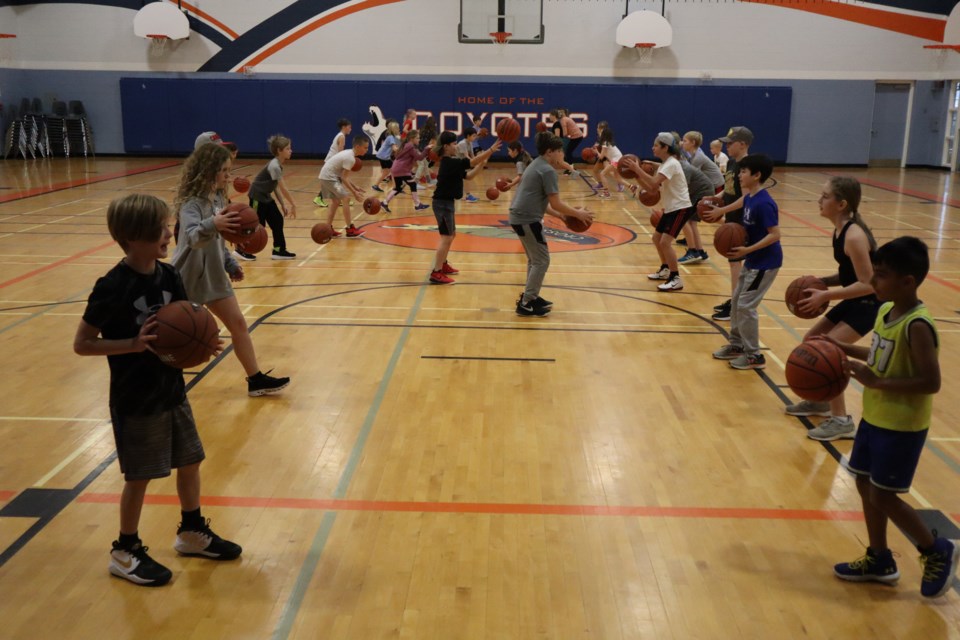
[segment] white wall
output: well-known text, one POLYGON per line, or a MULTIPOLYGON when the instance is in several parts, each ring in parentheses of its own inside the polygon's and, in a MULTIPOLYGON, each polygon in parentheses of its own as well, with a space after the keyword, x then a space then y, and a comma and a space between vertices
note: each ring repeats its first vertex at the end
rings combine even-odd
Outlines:
MULTIPOLYGON (((640 66, 633 51, 616 46, 613 35, 626 3, 622 0, 544 0, 545 44, 496 47, 457 43, 458 0, 405 0, 358 12, 321 27, 264 61, 257 70, 265 73, 438 74, 683 78, 852 79, 936 79, 960 76, 960 54, 939 55, 921 48, 930 41, 778 6, 749 3, 690 0, 666 2, 666 15, 675 29, 673 46, 655 51, 652 66, 640 66)), ((15 68, 156 71, 195 71, 220 49, 212 42, 196 34, 161 57, 152 57, 145 41, 132 35, 133 10, 80 4, 47 4, 0 8, 0 30, 17 33, 15 68)), ((237 1, 205 0, 199 8, 241 34, 290 4, 290 0, 237 1)), ((630 2, 631 11, 645 8, 660 11, 661 2, 630 2)))

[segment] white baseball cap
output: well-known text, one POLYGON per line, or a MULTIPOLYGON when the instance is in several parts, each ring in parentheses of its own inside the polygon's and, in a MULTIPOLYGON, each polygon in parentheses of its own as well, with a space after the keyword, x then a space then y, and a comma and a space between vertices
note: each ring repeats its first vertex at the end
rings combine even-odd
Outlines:
POLYGON ((215 132, 209 131, 200 134, 195 141, 195 150, 199 148, 204 144, 211 143, 222 143, 220 136, 215 132))

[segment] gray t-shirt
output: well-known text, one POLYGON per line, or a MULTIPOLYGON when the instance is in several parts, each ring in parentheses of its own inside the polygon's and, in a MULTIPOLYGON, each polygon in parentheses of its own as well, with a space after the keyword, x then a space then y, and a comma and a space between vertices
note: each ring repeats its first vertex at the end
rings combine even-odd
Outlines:
POLYGON ((517 189, 516 194, 510 206, 509 224, 528 224, 541 221, 548 205, 548 195, 559 193, 559 181, 557 173, 544 157, 537 157, 525 170, 517 189))
POLYGON ((724 177, 716 163, 705 155, 702 150, 698 148, 696 153, 689 159, 690 164, 697 168, 705 175, 715 188, 724 186, 724 177))
POLYGON ((250 187, 249 194, 250 198, 259 202, 267 203, 272 201, 272 195, 276 188, 279 180, 282 176, 283 170, 278 158, 274 158, 260 171, 253 181, 250 187))
POLYGON ((697 204, 701 198, 715 195, 715 189, 705 174, 700 170, 684 159, 681 164, 688 187, 689 197, 692 204, 697 204))

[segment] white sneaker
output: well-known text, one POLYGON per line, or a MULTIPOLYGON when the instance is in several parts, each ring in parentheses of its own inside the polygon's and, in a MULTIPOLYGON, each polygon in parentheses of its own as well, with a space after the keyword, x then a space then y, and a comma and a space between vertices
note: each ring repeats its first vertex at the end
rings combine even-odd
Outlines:
POLYGON ((807 400, 802 400, 794 404, 789 405, 785 407, 785 413, 794 416, 821 416, 830 417, 830 402, 814 402, 807 400))
POLYGON ((819 426, 807 432, 808 438, 820 441, 831 441, 843 438, 850 439, 855 438, 855 426, 850 416, 841 417, 835 416, 830 416, 827 420, 823 421, 819 426))
POLYGON ((663 291, 678 291, 683 289, 683 285, 679 277, 680 276, 674 276, 666 282, 657 286, 658 290, 663 291))
POLYGON ((663 267, 656 272, 652 273, 647 276, 649 280, 668 280, 670 275, 670 271, 667 267, 663 267))

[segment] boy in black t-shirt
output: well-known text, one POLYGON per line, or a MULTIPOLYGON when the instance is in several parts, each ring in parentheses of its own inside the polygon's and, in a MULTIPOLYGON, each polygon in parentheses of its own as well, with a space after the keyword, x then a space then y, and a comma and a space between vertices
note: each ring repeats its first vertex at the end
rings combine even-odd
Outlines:
POLYGON ((110 573, 139 585, 160 587, 173 577, 170 570, 151 559, 138 536, 138 524, 149 480, 169 476, 171 468, 178 468, 177 489, 183 514, 174 547, 179 553, 221 560, 235 559, 243 552, 240 546, 216 536, 200 513, 200 463, 205 457, 185 391, 182 371, 163 364, 153 351, 156 310, 169 302, 188 299, 180 275, 173 267, 158 260, 166 257, 172 236, 168 205, 154 196, 133 194, 111 202, 107 214, 108 230, 126 254, 119 264, 98 280, 90 296, 74 340, 76 354, 107 356, 110 369, 110 410, 119 463, 125 480, 120 503, 120 534, 111 551, 110 573))

